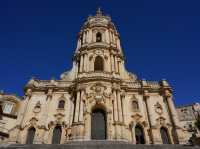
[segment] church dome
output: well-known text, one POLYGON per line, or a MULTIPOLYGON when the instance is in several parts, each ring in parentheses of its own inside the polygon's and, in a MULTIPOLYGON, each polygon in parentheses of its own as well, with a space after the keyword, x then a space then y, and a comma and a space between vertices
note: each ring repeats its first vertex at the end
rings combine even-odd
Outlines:
POLYGON ((96 10, 96 15, 92 16, 89 16, 83 26, 81 30, 85 30, 83 29, 90 27, 88 28, 95 27, 105 27, 110 28, 117 32, 117 31, 114 24, 111 20, 111 17, 107 15, 104 15, 100 8, 98 8, 97 12, 96 10))

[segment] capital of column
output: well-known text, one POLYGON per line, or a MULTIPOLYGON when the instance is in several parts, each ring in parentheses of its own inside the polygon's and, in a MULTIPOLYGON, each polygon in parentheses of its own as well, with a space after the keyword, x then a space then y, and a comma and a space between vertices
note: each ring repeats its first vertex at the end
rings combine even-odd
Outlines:
POLYGON ((170 92, 168 89, 165 89, 163 92, 164 96, 168 98, 171 98, 172 96, 171 90, 170 92))
POLYGON ((53 93, 53 89, 48 89, 47 94, 47 98, 52 98, 53 93))
POLYGON ((85 86, 79 86, 81 85, 77 86, 78 87, 74 90, 77 91, 86 91, 85 86))
POLYGON ((124 97, 125 97, 126 93, 125 90, 122 90, 121 92, 121 96, 124 97))
POLYGON ((115 82, 112 87, 112 90, 115 91, 121 91, 120 86, 118 86, 115 82))
POLYGON ((143 95, 146 99, 150 97, 149 92, 148 90, 144 90, 143 93, 143 95))
POLYGON ((27 89, 26 93, 24 94, 28 97, 31 97, 32 93, 32 89, 27 89))

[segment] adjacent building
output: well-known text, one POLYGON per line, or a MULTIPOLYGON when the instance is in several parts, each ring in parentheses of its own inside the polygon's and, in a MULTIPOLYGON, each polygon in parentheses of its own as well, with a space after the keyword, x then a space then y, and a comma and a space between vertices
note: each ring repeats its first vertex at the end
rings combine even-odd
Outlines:
POLYGON ((199 135, 200 134, 198 129, 195 127, 195 123, 198 117, 199 115, 200 117, 200 104, 198 103, 196 103, 194 104, 181 106, 177 107, 177 110, 181 126, 183 128, 188 132, 187 134, 188 139, 193 135, 191 134, 195 134, 194 133, 199 135))
POLYGON ((14 95, 8 95, 1 92, 0 95, 0 142, 2 142, 8 139, 9 138, 9 134, 12 129, 16 126, 17 118, 18 113, 17 113, 19 109, 20 99, 14 95))

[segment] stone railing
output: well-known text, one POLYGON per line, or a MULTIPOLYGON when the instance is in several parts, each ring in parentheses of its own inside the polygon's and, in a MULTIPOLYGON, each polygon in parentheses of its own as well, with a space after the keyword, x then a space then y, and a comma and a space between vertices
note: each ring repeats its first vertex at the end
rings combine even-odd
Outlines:
MULTIPOLYGON (((142 86, 141 82, 137 81, 136 82, 132 82, 126 81, 128 82, 125 82, 121 85, 125 85, 130 88, 142 88, 142 86)), ((160 89, 160 85, 159 82, 153 81, 147 81, 146 84, 147 82, 147 86, 145 86, 151 89, 160 89)))
POLYGON ((140 82, 125 82, 121 85, 125 85, 130 88, 141 88, 141 86, 140 82))
POLYGON ((70 81, 56 80, 33 80, 33 79, 29 81, 27 85, 28 86, 32 86, 40 88, 41 87, 62 87, 60 88, 68 87, 70 86, 72 82, 70 81))
POLYGON ((90 72, 88 73, 79 73, 77 77, 78 79, 85 78, 100 78, 98 77, 104 78, 108 78, 112 79, 112 78, 116 79, 120 79, 120 76, 117 74, 113 74, 109 72, 90 72))
POLYGON ((116 44, 112 43, 111 44, 104 42, 93 42, 91 43, 86 43, 81 46, 84 47, 107 47, 107 48, 111 47, 116 48, 117 47, 116 44))
POLYGON ((155 81, 147 81, 147 86, 148 86, 153 89, 159 89, 160 87, 160 86, 159 82, 155 81))

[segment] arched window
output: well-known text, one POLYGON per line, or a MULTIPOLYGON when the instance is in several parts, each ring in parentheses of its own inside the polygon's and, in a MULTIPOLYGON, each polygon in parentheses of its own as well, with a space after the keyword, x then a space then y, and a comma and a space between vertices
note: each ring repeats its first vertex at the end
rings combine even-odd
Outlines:
POLYGON ((27 139, 26 140, 26 144, 33 144, 35 134, 35 130, 36 131, 34 127, 32 127, 28 129, 27 139))
POLYGON ((99 31, 96 35, 96 42, 101 42, 102 40, 102 35, 99 31))
POLYGON ((60 144, 60 143, 62 132, 61 126, 56 126, 53 131, 52 145, 53 144, 60 144))
POLYGON ((143 128, 139 125, 137 124, 135 127, 135 132, 136 144, 145 144, 144 133, 143 128))
POLYGON ((103 71, 104 69, 104 61, 102 57, 98 56, 95 58, 94 67, 94 71, 103 71))
POLYGON ((170 138, 168 134, 168 130, 166 128, 162 127, 161 126, 160 131, 163 144, 171 144, 170 138))
POLYGON ((63 109, 65 105, 65 101, 64 100, 60 100, 58 104, 58 108, 62 108, 63 109))
POLYGON ((132 101, 132 104, 133 110, 139 110, 139 106, 137 101, 132 101))

